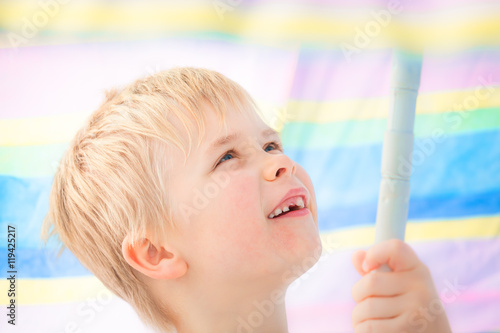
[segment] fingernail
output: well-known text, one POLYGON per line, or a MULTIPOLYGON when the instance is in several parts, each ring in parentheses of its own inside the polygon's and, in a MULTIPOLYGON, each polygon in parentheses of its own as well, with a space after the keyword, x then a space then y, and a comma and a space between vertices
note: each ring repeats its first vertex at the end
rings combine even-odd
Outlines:
POLYGON ((368 263, 365 261, 363 261, 362 266, 363 271, 368 272, 369 268, 368 263))

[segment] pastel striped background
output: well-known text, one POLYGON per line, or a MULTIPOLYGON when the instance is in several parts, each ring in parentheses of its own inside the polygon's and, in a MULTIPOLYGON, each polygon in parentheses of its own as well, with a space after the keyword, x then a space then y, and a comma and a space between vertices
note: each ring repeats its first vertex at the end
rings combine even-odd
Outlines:
MULTIPOLYGON (((387 10, 389 0, 244 1, 175 1, 160 3, 152 1, 0 1, 0 240, 1 258, 6 258, 6 230, 9 223, 17 226, 18 303, 18 325, 14 328, 1 319, 0 327, 8 332, 148 332, 128 305, 110 294, 67 250, 56 260, 54 240, 44 249, 39 239, 41 222, 47 210, 52 177, 66 145, 88 115, 100 104, 106 89, 173 66, 197 66, 215 69, 243 85, 257 100, 270 124, 281 132, 286 153, 306 169, 314 182, 318 203, 320 227, 325 249, 323 260, 291 286, 287 299, 290 333, 351 332, 350 314, 354 305, 349 291, 359 277, 351 266, 351 253, 358 248, 366 248, 373 242, 380 169, 381 148, 388 107, 391 49, 395 41, 408 42, 408 46, 425 46, 421 88, 417 105, 415 149, 407 239, 431 270, 455 332, 500 332, 500 113, 500 2, 483 0, 400 1, 402 12, 391 16, 386 26, 376 22, 381 10, 387 10), (359 31, 370 29, 369 43, 360 44, 359 31), (349 44, 359 50, 347 57, 341 46, 349 44), (220 3, 226 3, 226 12, 216 11, 220 3), (36 23, 34 31, 26 26, 36 23)), ((0 280, 0 304, 7 304, 7 281, 0 280)), ((6 260, 0 259, 1 276, 7 271, 6 260)))

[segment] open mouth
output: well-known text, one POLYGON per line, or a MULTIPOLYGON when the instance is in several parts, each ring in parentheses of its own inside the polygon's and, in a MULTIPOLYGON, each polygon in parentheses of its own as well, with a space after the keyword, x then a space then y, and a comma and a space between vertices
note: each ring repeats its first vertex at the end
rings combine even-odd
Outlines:
POLYGON ((274 219, 288 217, 305 215, 310 212, 307 208, 307 204, 309 203, 307 192, 301 188, 291 190, 286 194, 281 202, 275 206, 274 210, 269 213, 267 217, 269 219, 274 219))
POLYGON ((289 210, 285 211, 273 216, 270 215, 268 218, 273 219, 289 218, 293 217, 297 217, 306 215, 310 213, 309 209, 306 207, 295 206, 291 206, 290 205, 289 210))
POLYGON ((291 205, 293 206, 290 206, 288 211, 280 213, 280 214, 274 216, 273 218, 278 218, 278 217, 286 215, 294 211, 297 211, 305 208, 294 205, 291 205))

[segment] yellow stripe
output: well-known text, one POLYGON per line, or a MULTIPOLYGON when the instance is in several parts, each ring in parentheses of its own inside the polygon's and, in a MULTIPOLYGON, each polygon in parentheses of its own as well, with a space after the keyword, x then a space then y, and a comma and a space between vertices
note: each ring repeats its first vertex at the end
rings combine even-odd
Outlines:
MULTIPOLYGON (((86 118, 91 113, 74 113, 70 114, 33 118, 11 119, 0 120, 0 146, 42 145, 69 142, 74 136, 77 130, 83 125, 86 118)), ((359 99, 322 102, 290 101, 282 118, 288 122, 300 122, 323 123, 352 120, 365 120, 377 118, 386 118, 389 108, 389 98, 385 98, 359 99)), ((416 114, 427 114, 448 112, 459 109, 464 110, 470 101, 474 101, 473 107, 486 108, 500 105, 500 86, 496 87, 488 87, 494 90, 487 98, 476 98, 475 89, 460 91, 422 94, 418 96, 416 114)), ((264 101, 256 101, 268 119, 272 119, 271 112, 276 113, 280 106, 264 101)), ((485 95, 486 90, 480 92, 485 95)))
MULTIPOLYGON (((405 240, 409 242, 430 241, 442 240, 443 241, 482 238, 500 237, 500 216, 473 218, 449 221, 445 220, 414 222, 409 221, 406 227, 406 233, 405 240)), ((325 251, 333 251, 341 249, 345 249, 369 246, 374 243, 375 230, 375 226, 367 226, 358 228, 322 233, 321 237, 325 251)))
MULTIPOLYGON (((75 278, 29 279, 18 280, 18 304, 41 304, 71 302, 83 301, 89 297, 94 297, 102 293, 110 293, 95 277, 80 277, 75 278)), ((489 238, 500 236, 500 216, 495 216, 448 221, 408 222, 405 240, 409 242, 430 241, 444 241, 489 238)), ((374 243, 374 227, 360 227, 360 228, 322 233, 321 237, 325 253, 368 246, 374 243)), ((7 304, 8 300, 7 293, 0 293, 0 304, 7 304)), ((8 281, 0 279, 0 290, 8 290, 8 281)))
MULTIPOLYGON (((154 36, 163 37, 167 34, 194 33, 213 31, 230 34, 236 34, 242 38, 267 43, 298 41, 338 46, 339 41, 354 45, 357 28, 364 30, 377 23, 366 11, 320 7, 320 11, 307 6, 311 10, 289 11, 284 15, 280 15, 280 8, 263 4, 247 12, 244 5, 236 6, 219 17, 212 1, 184 4, 180 1, 170 4, 156 3, 150 6, 137 2, 90 5, 72 2, 60 6, 46 26, 41 26, 42 30, 50 31, 49 35, 60 32, 61 37, 67 41, 74 41, 73 33, 101 33, 97 38, 102 38, 102 32, 137 38, 144 37, 150 38, 154 36)), ((418 24, 408 25, 395 14, 391 16, 390 24, 381 27, 380 31, 366 44, 359 49, 386 47, 393 44, 394 39, 409 46, 420 45, 443 48, 470 47, 476 45, 499 45, 500 15, 493 4, 490 11, 486 9, 476 13, 472 9, 470 15, 456 14, 449 10, 434 15, 432 20, 421 19, 418 24)), ((0 26, 8 32, 20 34, 23 17, 33 23, 33 16, 43 12, 38 2, 3 1, 0 5, 0 26)), ((28 41, 30 45, 36 44, 38 37, 28 41)), ((0 41, 8 48, 9 44, 3 37, 0 41)), ((479 11, 481 7, 472 7, 479 11)))
MULTIPOLYGON (((294 101, 290 101, 287 107, 288 120, 292 122, 300 122, 323 123, 353 120, 365 120, 379 118, 386 118, 389 110, 389 98, 373 98, 371 99, 363 99, 343 100, 324 102, 294 101)), ((416 114, 433 114, 454 111, 468 111, 471 105, 476 109, 500 106, 500 86, 490 87, 491 93, 484 89, 481 90, 479 96, 487 96, 487 98, 476 98, 476 88, 468 90, 448 92, 443 92, 419 94, 417 98, 416 114)))
MULTIPOLYGON (((52 278, 48 279, 18 279, 16 289, 16 304, 23 305, 44 304, 82 301, 100 295, 104 298, 112 293, 94 276, 87 277, 52 278)), ((7 293, 10 283, 7 279, 3 279, 0 283, 1 288, 7 292, 0 294, 0 304, 8 304, 9 300, 7 293)))
MULTIPOLYGON (((76 133, 86 122, 92 111, 90 112, 78 112, 51 116, 14 119, 0 119, 0 146, 18 146, 66 143, 72 140, 76 133)), ((258 107, 262 110, 265 117, 272 118, 273 113, 281 107, 275 103, 264 101, 256 101, 258 107)))
POLYGON ((86 119, 91 113, 73 113, 44 117, 13 119, 4 119, 0 121, 0 146, 36 145, 62 143, 69 142, 75 135, 78 129, 84 125, 86 119))

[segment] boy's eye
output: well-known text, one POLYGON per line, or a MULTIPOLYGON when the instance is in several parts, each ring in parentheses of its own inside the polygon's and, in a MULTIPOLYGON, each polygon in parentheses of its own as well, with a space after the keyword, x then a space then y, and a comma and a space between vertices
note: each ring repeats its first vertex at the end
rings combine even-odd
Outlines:
MULTIPOLYGON (((227 160, 232 159, 234 155, 238 155, 234 152, 234 149, 231 149, 225 153, 216 165, 215 167, 224 162, 227 160), (226 157, 230 157, 228 158, 226 160, 226 157)), ((264 150, 266 151, 270 151, 268 150, 266 150, 270 147, 276 150, 276 149, 282 152, 283 152, 283 149, 281 144, 276 142, 271 142, 269 143, 268 143, 264 150)))

